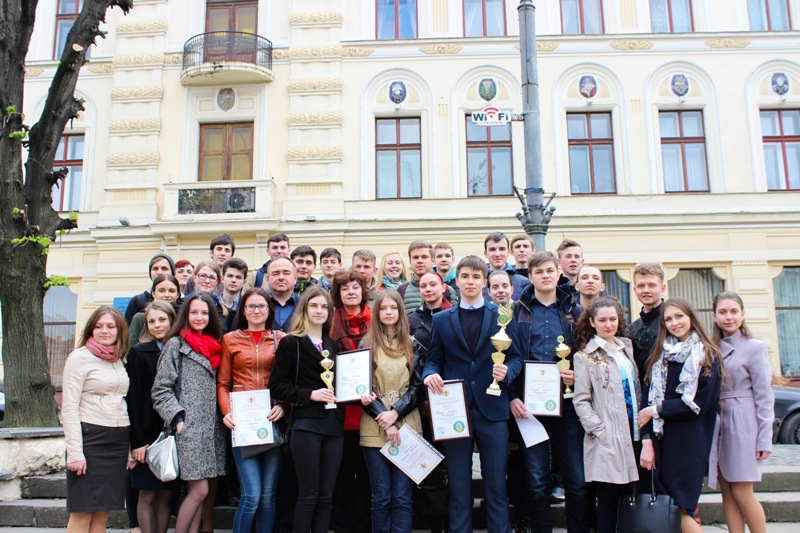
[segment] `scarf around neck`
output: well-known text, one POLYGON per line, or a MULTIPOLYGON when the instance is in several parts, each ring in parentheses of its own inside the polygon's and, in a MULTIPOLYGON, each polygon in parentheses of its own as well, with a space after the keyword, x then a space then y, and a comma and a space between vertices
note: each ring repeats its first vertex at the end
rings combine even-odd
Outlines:
MULTIPOLYGON (((651 384, 649 394, 649 404, 658 406, 664 401, 669 362, 683 363, 679 378, 679 384, 674 391, 681 395, 682 400, 695 414, 699 414, 700 408, 694 401, 698 385, 700 370, 706 356, 704 346, 694 329, 685 341, 681 342, 675 337, 670 335, 664 341, 662 354, 652 367, 651 384)), ((663 418, 653 419, 653 427, 656 435, 663 435, 664 427, 663 418)))
POLYGON ((333 323, 331 328, 330 337, 337 342, 342 351, 351 351, 357 349, 359 343, 366 334, 372 317, 372 312, 369 306, 364 305, 361 312, 355 315, 348 314, 343 306, 338 307, 334 311, 333 323))
POLYGON ((392 290, 396 291, 400 284, 404 283, 402 277, 396 281, 391 279, 389 275, 384 275, 381 283, 385 288, 387 290, 392 290))
POLYGON ((116 353, 116 345, 107 346, 99 343, 94 337, 90 337, 84 346, 94 355, 103 360, 113 362, 117 360, 116 353))
POLYGON ((215 370, 219 367, 221 360, 221 345, 211 336, 203 334, 199 334, 190 328, 183 328, 180 332, 181 338, 187 342, 193 350, 207 358, 213 370, 215 370))

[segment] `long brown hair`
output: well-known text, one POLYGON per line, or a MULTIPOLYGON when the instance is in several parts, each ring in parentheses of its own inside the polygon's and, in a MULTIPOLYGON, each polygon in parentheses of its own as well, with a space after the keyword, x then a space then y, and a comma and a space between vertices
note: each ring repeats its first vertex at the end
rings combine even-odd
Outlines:
POLYGON ((120 311, 113 307, 109 306, 100 306, 92 313, 87 321, 82 333, 79 347, 84 347, 88 341, 93 335, 94 330, 100 318, 105 315, 109 315, 113 320, 117 329, 117 337, 115 345, 115 359, 119 360, 126 355, 129 346, 129 336, 128 327, 124 317, 120 311))
POLYGON ((328 306, 328 316, 322 327, 323 335, 329 335, 333 319, 333 313, 334 311, 333 302, 329 293, 319 285, 314 285, 307 288, 303 293, 299 303, 295 309, 290 330, 288 334, 300 338, 305 337, 308 333, 309 329, 308 325, 309 321, 308 316, 308 305, 311 299, 322 296, 324 297, 328 306))
POLYGON ((617 314, 618 322, 616 337, 629 337, 628 327, 624 312, 618 299, 612 296, 596 298, 580 316, 575 329, 574 342, 576 350, 583 350, 596 333, 596 329, 591 324, 590 320, 594 320, 598 311, 602 308, 614 308, 617 314))
POLYGON ((665 313, 669 307, 675 307, 681 311, 689 317, 692 330, 696 332, 704 348, 706 357, 701 365, 702 375, 709 376, 714 363, 719 362, 721 374, 724 374, 721 355, 717 346, 708 336, 697 317, 697 312, 688 300, 678 297, 674 297, 666 300, 662 305, 659 320, 659 330, 654 345, 653 350, 646 363, 647 373, 647 379, 651 378, 652 368, 661 356, 663 351, 663 345, 669 333, 666 326, 665 313))
POLYGON ((365 347, 373 348, 373 363, 377 363, 376 359, 377 349, 395 357, 404 356, 410 369, 414 369, 413 355, 413 350, 410 339, 410 328, 407 315, 404 307, 402 298, 397 291, 385 291, 379 293, 374 303, 371 324, 365 337, 365 347), (398 320, 393 338, 389 338, 384 325, 380 320, 380 306, 385 299, 393 300, 398 306, 398 320), (396 342, 395 348, 392 341, 396 342))
MULTIPOLYGON (((162 300, 155 300, 149 303, 144 311, 144 327, 140 333, 139 342, 144 343, 156 340, 150 331, 147 322, 147 315, 152 311, 157 311, 166 314, 169 320, 170 329, 175 322, 176 318, 176 312, 171 304, 162 300)), ((168 337, 165 335, 163 340, 166 341, 168 337)), ((158 276, 157 279, 162 276, 158 276)))

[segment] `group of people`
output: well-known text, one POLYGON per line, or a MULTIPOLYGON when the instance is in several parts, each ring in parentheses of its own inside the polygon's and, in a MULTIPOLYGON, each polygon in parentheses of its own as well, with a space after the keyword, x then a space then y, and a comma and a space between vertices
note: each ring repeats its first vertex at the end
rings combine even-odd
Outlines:
POLYGON ((177 483, 185 484, 175 523, 176 533, 210 531, 218 480, 227 474, 238 477, 240 495, 233 525, 235 532, 294 531, 301 533, 335 531, 411 532, 415 484, 378 451, 388 442, 398 446, 403 424, 433 440, 426 399, 444 391, 444 381, 463 379, 471 431, 469 437, 438 442, 449 479, 449 519, 428 524, 461 533, 472 531, 472 464, 474 447, 480 455, 487 526, 490 532, 552 532, 550 506, 552 470, 557 470, 565 490, 567 529, 571 533, 616 531, 618 499, 638 490, 669 494, 682 512, 682 531, 700 532, 695 514, 705 474, 721 487, 726 521, 731 532, 765 532, 765 515, 752 490, 771 451, 773 414, 772 373, 765 343, 752 338, 744 322, 744 302, 735 292, 722 292, 713 299, 713 331, 705 331, 696 309, 682 297, 667 298, 663 267, 652 262, 635 266, 632 288, 642 305, 641 317, 629 326, 619 301, 604 294, 601 270, 584 262, 582 247, 572 239, 563 241, 556 253, 536 250, 530 237, 492 232, 484 241, 484 258, 468 255, 456 263, 452 245, 413 241, 408 248, 409 267, 399 251, 385 254, 379 264, 371 250, 357 250, 346 269, 339 251, 328 247, 319 256, 322 277, 314 278, 318 256, 309 245, 291 249, 286 234, 273 234, 267 244, 268 262, 254 271, 235 255, 235 241, 226 234, 211 240, 209 260, 196 264, 157 253, 148 264, 152 287, 131 299, 124 316, 116 308, 101 306, 89 317, 79 345, 65 364, 62 413, 67 446, 69 532, 104 532, 109 510, 122 508, 127 494, 132 523, 144 533, 166 532, 177 483), (560 416, 540 417, 549 439, 527 448, 513 419, 528 417, 524 396, 524 361, 555 362, 561 341, 571 349, 569 370, 559 370, 564 394, 560 416), (236 427, 230 392, 269 389, 273 405, 266 416, 290 434, 288 455, 279 447, 231 447, 230 430, 236 427), (322 376, 321 362, 343 351, 371 349, 373 387, 356 403, 340 403, 322 376), (145 464, 146 449, 165 427, 176 433, 181 480, 162 483, 145 464), (512 342, 502 363, 493 362, 491 337, 500 331, 499 305, 514 312, 506 331, 512 342), (510 441, 521 467, 519 472, 508 472, 510 441), (501 385, 499 396, 485 393, 493 379, 501 385))

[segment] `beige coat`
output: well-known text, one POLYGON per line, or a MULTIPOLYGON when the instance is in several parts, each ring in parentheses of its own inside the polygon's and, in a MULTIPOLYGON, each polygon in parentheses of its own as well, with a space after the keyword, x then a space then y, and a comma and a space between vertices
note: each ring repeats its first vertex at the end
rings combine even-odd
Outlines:
MULTIPOLYGON (((576 353, 573 360, 575 380, 574 407, 586 432, 584 440, 584 469, 587 482, 595 481, 617 484, 623 484, 638 480, 638 470, 629 425, 621 377, 615 361, 592 339, 583 350, 576 353), (604 433, 602 442, 598 437, 604 433)), ((625 338, 617 338, 623 345, 624 355, 632 362, 634 370, 635 394, 637 399, 641 397, 639 383, 630 340, 625 338)))

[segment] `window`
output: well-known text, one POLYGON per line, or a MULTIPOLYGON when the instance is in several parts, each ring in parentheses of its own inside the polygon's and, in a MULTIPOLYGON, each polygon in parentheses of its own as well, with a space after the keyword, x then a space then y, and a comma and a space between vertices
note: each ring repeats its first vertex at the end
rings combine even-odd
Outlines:
POLYGON ((421 198, 421 145, 420 118, 404 118, 402 119, 376 119, 376 195, 378 199, 399 198, 421 198))
POLYGON ((209 62, 241 61, 247 63, 256 63, 256 47, 252 37, 228 32, 241 32, 255 35, 257 27, 257 13, 258 5, 257 0, 234 1, 230 0, 207 0, 206 11, 206 35, 204 43, 204 61, 209 62))
POLYGON ((513 181, 511 128, 510 124, 492 127, 482 127, 473 123, 470 116, 466 116, 466 138, 467 158, 468 196, 488 196, 511 195, 513 181))
POLYGON ((653 33, 684 32, 692 32, 691 0, 650 0, 651 29, 653 33))
POLYGON ((767 31, 790 30, 790 24, 788 0, 748 0, 747 4, 751 31, 767 31))
POLYGON ((680 112, 659 112, 659 119, 661 138, 661 146, 665 192, 682 192, 709 191, 707 172, 702 111, 682 111, 680 112))
POLYGON ((725 290, 725 282, 721 279, 709 268, 703 269, 681 269, 676 277, 669 281, 669 296, 682 297, 689 301, 698 313, 698 317, 708 334, 712 331, 713 321, 713 296, 725 290))
POLYGON ((377 39, 381 40, 404 39, 413 39, 417 38, 417 0, 377 0, 376 14, 377 20, 377 39))
POLYGON ((501 36, 505 35, 505 4, 504 0, 464 0, 464 36, 469 37, 492 36, 501 36))
POLYGON ((253 176, 253 122, 244 123, 214 124, 204 124, 200 126, 199 181, 240 180, 251 180, 253 176))
POLYGON ((613 141, 611 119, 611 113, 572 113, 567 115, 571 189, 572 194, 608 193, 615 193, 615 179, 613 155, 613 141))
POLYGON ((64 180, 53 186, 52 193, 52 208, 57 211, 79 211, 81 207, 81 199, 83 176, 84 142, 84 135, 63 135, 60 140, 53 165, 53 169, 68 168, 68 174, 64 180))
MULTIPOLYGON (((56 18, 54 59, 60 58, 63 52, 66 42, 68 34, 83 6, 83 0, 58 0, 58 5, 56 18)), ((89 50, 87 48, 85 56, 89 58, 89 50)))
POLYGON ((605 284, 605 295, 614 297, 618 299, 625 313, 626 320, 629 326, 631 323, 630 296, 630 283, 626 282, 619 276, 615 270, 602 270, 603 283, 605 284))
POLYGON ((51 380, 56 389, 61 390, 64 365, 67 357, 75 346, 77 306, 77 295, 71 292, 69 288, 62 286, 49 287, 45 295, 43 308, 45 340, 50 369, 51 380))
POLYGON ((800 110, 771 111, 766 110, 760 112, 764 154, 766 169, 768 190, 800 190, 800 110))
POLYGON ((797 334, 800 329, 800 267, 795 266, 791 267, 784 267, 780 275, 773 280, 773 286, 775 298, 775 305, 780 357, 781 371, 783 375, 792 376, 800 374, 800 338, 797 334))
POLYGON ((562 33, 566 35, 587 34, 603 34, 603 22, 601 0, 561 0, 561 9, 562 33))

